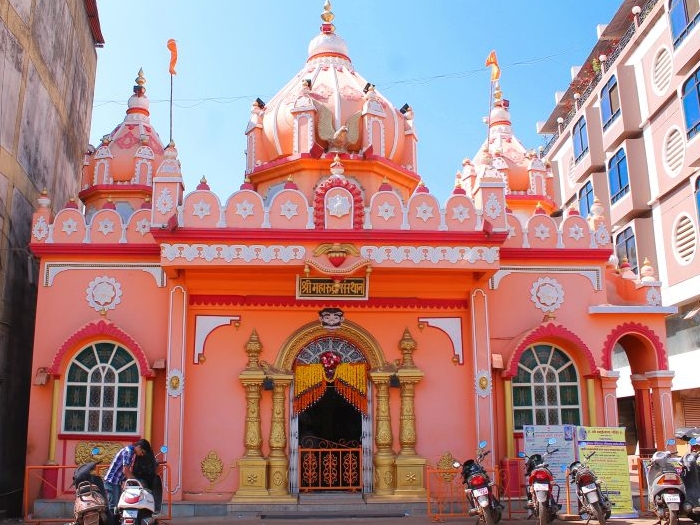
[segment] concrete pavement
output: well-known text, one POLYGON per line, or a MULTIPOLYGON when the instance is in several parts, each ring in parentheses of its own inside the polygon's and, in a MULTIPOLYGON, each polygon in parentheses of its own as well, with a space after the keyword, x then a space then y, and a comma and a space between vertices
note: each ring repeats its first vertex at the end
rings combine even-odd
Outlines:
MULTIPOLYGON (((427 516, 346 518, 320 519, 306 518, 302 516, 295 518, 288 517, 280 518, 251 517, 241 518, 227 516, 223 517, 177 518, 169 521, 169 525, 211 525, 220 524, 243 525, 325 525, 331 524, 336 525, 356 525, 362 523, 373 525, 420 525, 439 522, 447 525, 454 524, 463 524, 476 525, 476 518, 457 517, 436 521, 427 516)), ((650 516, 645 516, 638 518, 612 518, 607 522, 611 525, 652 525, 657 521, 650 516)), ((523 519, 503 520, 498 525, 536 525, 536 520, 528 520, 523 519)), ((556 520, 552 525, 563 525, 569 523, 573 525, 585 525, 586 521, 580 520, 570 521, 556 520)), ((692 525, 692 522, 686 519, 681 519, 680 525, 692 525)), ((588 525, 597 525, 597 522, 592 522, 588 525)))

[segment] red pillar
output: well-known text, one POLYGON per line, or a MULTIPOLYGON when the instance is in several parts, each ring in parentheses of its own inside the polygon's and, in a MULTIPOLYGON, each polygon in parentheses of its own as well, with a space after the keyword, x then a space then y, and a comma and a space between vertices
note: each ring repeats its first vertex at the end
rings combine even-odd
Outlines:
POLYGON ((656 450, 653 433, 650 384, 646 376, 633 374, 631 380, 635 393, 635 413, 640 455, 646 455, 656 450))
MULTIPOLYGON (((673 371, 665 370, 649 371, 645 374, 648 379, 651 390, 651 395, 654 418, 654 425, 657 449, 661 450, 666 449, 666 441, 675 437, 675 429, 673 413, 673 407, 671 387, 673 378, 675 374, 673 371)), ((667 449, 675 452, 675 439, 674 445, 667 449)))
POLYGON ((617 383, 621 372, 617 371, 600 370, 600 376, 603 404, 603 424, 607 427, 619 427, 619 418, 616 391, 617 383))

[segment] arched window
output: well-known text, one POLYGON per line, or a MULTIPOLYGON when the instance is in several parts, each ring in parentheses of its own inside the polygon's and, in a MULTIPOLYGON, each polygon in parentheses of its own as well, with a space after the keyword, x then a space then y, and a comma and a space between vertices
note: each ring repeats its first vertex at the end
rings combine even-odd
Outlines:
POLYGON ((589 149, 587 134, 587 129, 585 117, 581 117, 574 125, 572 131, 572 136, 575 161, 577 164, 581 158, 583 158, 589 149))
POLYGON ((624 149, 620 148, 613 156, 608 163, 608 176, 610 188, 610 195, 611 205, 616 202, 629 192, 629 180, 626 156, 624 149))
POLYGON ((693 73, 693 75, 683 84, 682 93, 682 100, 686 125, 687 137, 689 139, 700 133, 700 68, 693 73))
POLYGON ((519 360, 518 371, 512 382, 514 413, 514 428, 519 431, 525 425, 559 425, 566 424, 579 425, 581 421, 581 412, 577 370, 573 362, 560 348, 546 344, 539 344, 526 349, 519 360))
POLYGON ((138 366, 133 356, 124 348, 115 343, 101 342, 89 345, 78 352, 69 365, 66 376, 63 423, 63 432, 70 433, 111 434, 133 434, 137 432, 140 391, 140 379, 138 366))
POLYGON ((587 181, 579 192, 578 197, 579 214, 586 219, 590 213, 590 210, 593 203, 594 198, 593 187, 591 181, 587 181))
POLYGON ((677 47, 700 21, 700 3, 696 0, 671 0, 669 9, 670 23, 674 43, 674 47, 677 47))
POLYGON ((618 85, 614 74, 602 89, 600 98, 602 122, 604 131, 620 114, 620 103, 618 85))

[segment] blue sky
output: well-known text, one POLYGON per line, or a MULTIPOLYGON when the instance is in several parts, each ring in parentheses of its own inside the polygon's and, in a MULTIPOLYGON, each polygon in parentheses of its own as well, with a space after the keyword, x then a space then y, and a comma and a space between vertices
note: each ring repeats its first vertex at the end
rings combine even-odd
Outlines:
MULTIPOLYGON (((465 157, 472 158, 486 137, 484 118, 489 104, 489 70, 483 65, 489 52, 495 48, 501 68, 501 90, 510 103, 514 131, 526 148, 535 149, 545 141, 536 131, 536 122, 546 120, 555 105, 555 91, 565 91, 569 84, 571 67, 582 64, 596 41, 596 25, 608 23, 620 4, 614 0, 589 0, 583 9, 581 4, 560 0, 503 0, 499 2, 466 0, 399 1, 395 0, 333 0, 336 32, 345 39, 354 68, 398 108, 407 102, 414 110, 418 139, 418 172, 432 192, 444 203, 453 188, 455 175, 465 157)), ((98 65, 90 139, 93 145, 122 121, 137 72, 143 67, 151 110, 151 121, 165 144, 170 136, 170 87, 168 39, 175 38, 178 46, 177 74, 173 78, 173 137, 179 151, 187 192, 192 191, 203 176, 223 200, 239 187, 244 177, 245 128, 256 96, 267 101, 304 66, 309 42, 319 31, 324 0, 207 0, 196 2, 181 0, 97 0, 105 46, 98 50, 98 65)))

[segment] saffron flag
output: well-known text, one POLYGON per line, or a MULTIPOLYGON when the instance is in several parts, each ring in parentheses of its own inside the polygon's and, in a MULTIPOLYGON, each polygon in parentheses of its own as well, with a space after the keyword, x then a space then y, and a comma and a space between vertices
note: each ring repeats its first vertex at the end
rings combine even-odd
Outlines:
POLYGON ((170 75, 176 75, 175 67, 177 60, 177 45, 175 39, 169 39, 167 42, 167 47, 170 51, 171 55, 169 70, 170 75))
POLYGON ((487 66, 491 66, 491 81, 493 82, 497 81, 500 77, 500 69, 496 55, 495 50, 492 50, 487 57, 485 65, 487 66))

